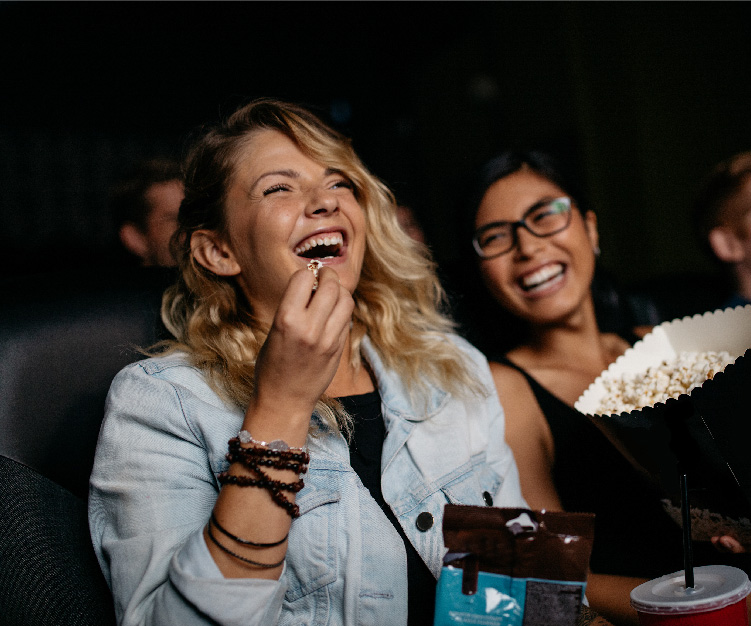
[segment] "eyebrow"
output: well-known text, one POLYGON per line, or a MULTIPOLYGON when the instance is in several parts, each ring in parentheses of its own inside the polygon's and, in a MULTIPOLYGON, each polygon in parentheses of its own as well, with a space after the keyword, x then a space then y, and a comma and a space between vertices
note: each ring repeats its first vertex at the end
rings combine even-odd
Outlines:
MULTIPOLYGON (((289 169, 283 169, 281 170, 276 170, 264 173, 255 180, 249 189, 249 193, 252 193, 264 178, 277 175, 284 176, 294 179, 300 178, 300 174, 298 171, 289 169)), ((340 170, 332 168, 327 168, 324 172, 324 177, 326 177, 335 174, 342 174, 340 170)))

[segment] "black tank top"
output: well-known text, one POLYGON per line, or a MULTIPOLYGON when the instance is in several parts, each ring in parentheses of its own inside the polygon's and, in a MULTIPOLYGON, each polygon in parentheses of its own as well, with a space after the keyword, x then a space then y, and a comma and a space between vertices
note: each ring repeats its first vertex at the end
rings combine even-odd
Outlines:
POLYGON ((552 394, 524 370, 504 356, 493 360, 513 368, 525 376, 549 425, 554 443, 553 481, 565 511, 595 513, 595 536, 590 564, 593 572, 651 578, 683 569, 681 530, 664 511, 658 491, 634 468, 608 439, 587 417, 552 394))

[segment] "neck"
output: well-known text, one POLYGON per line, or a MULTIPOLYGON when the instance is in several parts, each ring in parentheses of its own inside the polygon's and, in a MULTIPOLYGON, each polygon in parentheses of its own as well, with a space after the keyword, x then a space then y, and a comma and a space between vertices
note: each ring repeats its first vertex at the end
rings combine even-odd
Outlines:
POLYGON ((343 397, 362 394, 374 391, 375 387, 368 368, 361 359, 360 365, 356 367, 351 364, 351 348, 350 339, 348 335, 340 360, 337 370, 325 393, 330 397, 343 397))
POLYGON ((533 355, 537 363, 564 361, 569 364, 580 363, 590 363, 595 369, 612 361, 611 348, 605 336, 600 332, 595 316, 593 303, 590 302, 586 307, 564 320, 553 324, 531 327, 528 344, 519 349, 533 355))

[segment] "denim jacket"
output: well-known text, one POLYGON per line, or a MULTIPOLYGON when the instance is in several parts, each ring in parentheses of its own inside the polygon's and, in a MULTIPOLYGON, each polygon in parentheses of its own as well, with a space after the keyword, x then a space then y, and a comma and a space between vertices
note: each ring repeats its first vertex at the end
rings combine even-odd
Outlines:
MULTIPOLYGON (((338 431, 307 438, 311 459, 303 490, 295 498, 302 515, 292 523, 285 567, 279 580, 224 578, 209 553, 202 535, 220 488, 216 476, 227 468, 227 441, 240 430, 245 412, 225 404, 183 355, 177 354, 135 362, 120 372, 111 385, 91 479, 89 505, 90 528, 97 557, 114 596, 118 623, 186 626, 210 624, 243 625, 401 625, 407 621, 406 553, 399 535, 350 466, 348 444, 338 431)), ((485 358, 461 338, 450 337, 472 361, 476 376, 486 391, 485 396, 462 401, 439 389, 431 388, 428 398, 413 406, 399 377, 385 367, 366 337, 362 350, 377 380, 387 432, 382 459, 382 492, 406 534, 435 576, 439 576, 445 551, 442 534, 442 514, 445 503, 524 507, 514 458, 504 439, 504 417, 485 358)))

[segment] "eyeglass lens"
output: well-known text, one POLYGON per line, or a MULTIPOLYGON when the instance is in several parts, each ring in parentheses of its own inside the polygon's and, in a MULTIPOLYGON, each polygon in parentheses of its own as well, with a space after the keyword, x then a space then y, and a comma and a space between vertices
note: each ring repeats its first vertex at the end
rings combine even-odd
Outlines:
POLYGON ((473 243, 478 254, 484 258, 500 255, 512 249, 515 244, 516 232, 517 228, 523 227, 531 233, 539 237, 550 236, 565 229, 569 223, 571 212, 570 199, 565 197, 531 207, 518 222, 498 222, 485 225, 476 232, 473 243))

